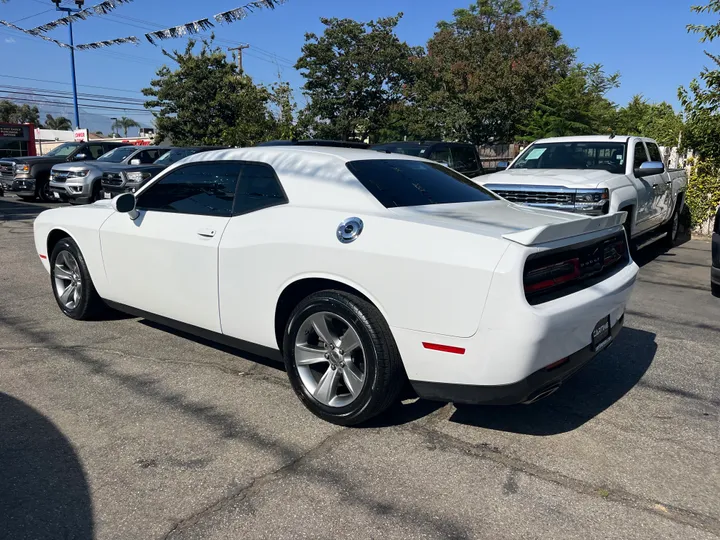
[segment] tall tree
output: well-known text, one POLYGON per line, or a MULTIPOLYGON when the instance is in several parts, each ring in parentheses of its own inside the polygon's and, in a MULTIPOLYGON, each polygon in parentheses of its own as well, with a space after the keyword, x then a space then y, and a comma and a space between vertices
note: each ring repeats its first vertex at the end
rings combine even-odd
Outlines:
POLYGON ((195 41, 190 40, 184 51, 164 52, 178 66, 173 70, 165 65, 157 71, 157 76, 143 92, 149 98, 144 106, 160 109, 155 114, 158 139, 170 138, 175 145, 213 145, 248 146, 267 139, 273 135, 275 123, 269 107, 271 94, 265 87, 255 85, 250 77, 239 72, 237 64, 229 61, 225 53, 221 49, 213 47, 211 39, 202 42, 199 53, 194 53, 195 41))
POLYGON ((532 140, 547 137, 601 133, 609 133, 615 116, 614 104, 605 97, 606 92, 619 85, 619 74, 606 75, 599 64, 588 66, 578 64, 572 68, 569 74, 555 83, 539 101, 522 130, 524 140, 532 140))
POLYGON ((50 114, 46 114, 45 126, 47 129, 58 130, 62 130, 64 131, 72 129, 72 122, 67 118, 62 116, 54 117, 50 114))
POLYGON ((561 33, 546 21, 547 0, 531 0, 525 11, 520 0, 477 0, 470 8, 455 10, 453 20, 439 23, 438 30, 428 43, 427 54, 415 62, 417 82, 410 90, 412 101, 418 105, 431 131, 440 131, 445 138, 465 140, 476 143, 512 140, 537 102, 549 88, 569 72, 575 52, 561 42, 561 33))
POLYGON ((136 121, 130 118, 124 116, 115 120, 111 127, 112 130, 116 130, 123 129, 123 136, 127 137, 129 129, 133 127, 140 127, 140 124, 136 121))
POLYGON ((293 98, 291 86, 286 82, 281 82, 274 85, 271 92, 271 101, 274 106, 275 128, 277 138, 283 140, 290 140, 298 136, 300 130, 295 121, 296 104, 293 98))
POLYGON ((11 123, 32 123, 39 127, 40 123, 40 114, 37 106, 31 106, 26 104, 20 105, 8 100, 0 100, 0 121, 11 123))
POLYGON ((393 108, 404 101, 403 87, 411 78, 411 57, 422 54, 422 49, 411 47, 396 36, 395 29, 403 14, 364 23, 348 19, 322 18, 325 29, 321 36, 311 33, 306 34, 302 54, 295 67, 301 71, 306 80, 303 91, 311 99, 303 114, 302 122, 309 125, 318 137, 347 140, 355 138, 377 140, 381 129, 385 126, 393 108))
POLYGON ((644 136, 656 139, 661 146, 676 146, 683 130, 683 123, 682 116, 674 111, 671 105, 666 102, 652 104, 647 102, 642 95, 635 95, 626 106, 618 110, 617 116, 616 131, 623 134, 644 136))

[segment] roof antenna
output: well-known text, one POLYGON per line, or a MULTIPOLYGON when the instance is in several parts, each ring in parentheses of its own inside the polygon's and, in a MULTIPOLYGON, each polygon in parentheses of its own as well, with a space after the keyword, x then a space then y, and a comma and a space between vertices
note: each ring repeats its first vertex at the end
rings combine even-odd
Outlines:
POLYGON ((614 139, 615 138, 615 134, 612 130, 609 136, 610 139, 614 139))

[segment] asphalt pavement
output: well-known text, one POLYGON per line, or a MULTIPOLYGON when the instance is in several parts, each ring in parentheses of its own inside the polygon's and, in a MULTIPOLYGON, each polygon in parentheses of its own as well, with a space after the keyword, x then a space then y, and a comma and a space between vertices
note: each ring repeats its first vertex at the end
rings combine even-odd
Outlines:
MULTIPOLYGON (((720 537, 720 301, 709 292, 710 243, 690 239, 667 252, 651 246, 637 256, 642 270, 626 315, 626 326, 615 343, 551 397, 530 406, 474 407, 408 400, 368 427, 342 428, 319 421, 296 400, 280 364, 193 338, 141 319, 119 316, 99 322, 77 322, 61 315, 52 296, 49 279, 34 250, 31 222, 44 206, 0 197, 0 539, 287 538, 467 538, 520 539, 543 538, 703 539, 720 537)), ((142 269, 127 268, 142 280, 142 269)))

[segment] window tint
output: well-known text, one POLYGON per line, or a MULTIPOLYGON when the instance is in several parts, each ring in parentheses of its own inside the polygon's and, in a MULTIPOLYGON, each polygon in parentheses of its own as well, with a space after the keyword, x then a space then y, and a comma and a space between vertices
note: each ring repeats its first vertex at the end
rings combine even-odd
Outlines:
POLYGON ((650 161, 662 162, 662 156, 659 147, 654 143, 650 143, 646 143, 646 144, 650 159, 650 161))
POLYGON ((102 145, 99 144, 95 145, 88 145, 87 149, 85 149, 85 153, 88 155, 88 159, 97 159, 105 153, 102 145))
POLYGON ((634 163, 634 168, 639 168, 642 164, 648 160, 644 145, 642 142, 638 142, 635 144, 634 163))
POLYGON ((410 206, 496 200, 496 196, 460 174, 436 164, 412 160, 380 159, 355 161, 347 163, 348 168, 378 201, 388 208, 410 206))
POLYGON ((470 172, 475 171, 479 168, 478 163, 474 149, 468 146, 451 147, 452 160, 454 169, 460 172, 470 172))
POLYGON ((448 147, 444 146, 432 150, 427 157, 427 159, 445 164, 452 167, 452 163, 450 155, 450 151, 448 147))
POLYGON ((138 197, 137 207, 140 209, 199 215, 222 216, 231 216, 238 176, 242 165, 234 162, 201 162, 181 167, 169 173, 138 197))
POLYGON ((148 164, 152 163, 160 157, 160 151, 156 149, 151 150, 146 150, 141 152, 137 155, 132 158, 135 159, 139 159, 141 162, 141 164, 148 164))
POLYGON ((288 202, 274 171, 269 165, 248 163, 241 166, 240 178, 235 201, 234 214, 242 214, 288 202))

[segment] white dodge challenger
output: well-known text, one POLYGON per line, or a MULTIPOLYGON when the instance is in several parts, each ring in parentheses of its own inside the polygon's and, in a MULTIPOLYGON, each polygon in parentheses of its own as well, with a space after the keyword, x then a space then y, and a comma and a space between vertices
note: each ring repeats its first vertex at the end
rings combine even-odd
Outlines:
POLYGON ((46 210, 34 222, 34 237, 39 257, 50 274, 52 289, 62 313, 79 320, 98 317, 107 306, 271 358, 283 359, 294 390, 305 405, 317 416, 342 425, 357 424, 379 414, 397 400, 408 380, 419 397, 464 403, 527 404, 555 391, 563 381, 611 343, 622 327, 624 310, 639 269, 628 254, 622 213, 591 217, 514 205, 442 165, 415 157, 344 148, 283 146, 211 151, 187 158, 164 171, 140 190, 87 206, 46 210))

